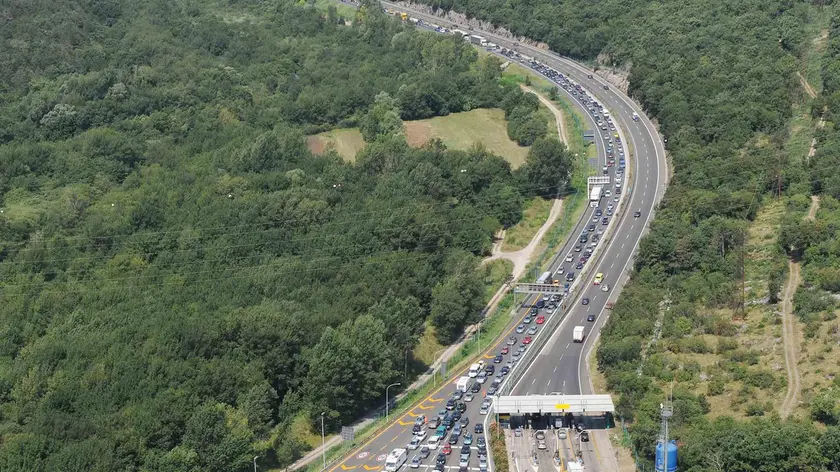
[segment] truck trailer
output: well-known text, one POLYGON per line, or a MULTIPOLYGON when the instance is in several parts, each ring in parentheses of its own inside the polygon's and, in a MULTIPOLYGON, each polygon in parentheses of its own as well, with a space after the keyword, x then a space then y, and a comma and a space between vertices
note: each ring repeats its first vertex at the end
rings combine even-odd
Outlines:
POLYGON ((583 342, 584 338, 584 326, 576 326, 574 327, 573 336, 573 341, 576 342, 583 342))
POLYGON ((602 186, 593 186, 590 192, 590 207, 597 207, 600 201, 602 192, 602 186))
POLYGON ((466 392, 468 388, 470 380, 470 376, 463 376, 458 380, 457 385, 457 390, 464 392, 466 392))

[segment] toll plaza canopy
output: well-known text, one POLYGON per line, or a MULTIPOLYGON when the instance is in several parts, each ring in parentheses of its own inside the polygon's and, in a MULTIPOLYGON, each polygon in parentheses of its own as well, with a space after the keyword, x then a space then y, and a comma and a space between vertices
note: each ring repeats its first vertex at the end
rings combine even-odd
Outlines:
POLYGON ((553 395, 500 396, 495 399, 495 411, 501 414, 532 414, 563 413, 613 413, 615 408, 610 395, 603 394, 597 395, 565 395, 555 394, 553 395))

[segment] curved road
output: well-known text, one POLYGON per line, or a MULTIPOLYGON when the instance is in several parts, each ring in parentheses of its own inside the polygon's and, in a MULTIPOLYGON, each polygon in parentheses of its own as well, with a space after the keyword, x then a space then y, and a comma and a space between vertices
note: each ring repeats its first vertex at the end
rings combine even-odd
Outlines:
MULTIPOLYGON (((616 131, 622 136, 623 148, 628 157, 626 174, 622 182, 625 193, 607 227, 598 219, 595 232, 607 228, 603 243, 583 269, 589 278, 578 282, 580 286, 566 304, 573 304, 530 366, 513 364, 514 369, 525 371, 513 388, 513 395, 560 392, 565 394, 592 393, 584 354, 590 351, 605 320, 605 306, 608 300, 615 300, 628 277, 633 255, 663 194, 667 179, 667 168, 663 144, 654 127, 637 104, 612 87, 604 89, 605 82, 588 70, 573 61, 482 31, 469 31, 483 36, 501 47, 514 49, 565 75, 571 84, 565 92, 596 132, 598 176, 606 161, 606 142, 616 131), (586 96, 593 98, 611 113, 616 130, 600 130, 593 118, 600 110, 586 110, 593 102, 579 99, 586 96), (585 343, 572 343, 572 328, 577 325, 587 326, 585 343), (596 272, 602 272, 610 290, 604 293, 591 280, 596 272), (574 92, 574 84, 581 84, 587 93, 574 92), (587 314, 597 315, 594 323, 586 322, 587 314), (581 297, 589 297, 590 303, 583 307, 581 297), (632 120, 633 111, 641 117, 638 122, 632 120), (634 217, 635 211, 641 211, 641 217, 634 217)), ((329 468, 330 472, 354 470, 370 472, 384 469, 384 457, 393 449, 406 446, 412 438, 412 425, 416 418, 425 416, 432 420, 444 408, 446 401, 455 389, 455 381, 464 373, 455 371, 448 380, 407 414, 397 418, 385 429, 329 468)), ((582 254, 574 251, 579 236, 593 220, 593 208, 588 208, 551 266, 553 271, 563 266, 564 273, 580 271, 574 268, 582 254), (574 256, 573 263, 566 262, 566 255, 574 256)), ((490 365, 495 354, 499 354, 509 335, 517 336, 520 343, 526 335, 512 332, 529 311, 523 307, 517 314, 506 335, 483 354, 486 362, 490 365)), ((484 422, 486 417, 478 413, 481 399, 492 381, 492 375, 463 414, 470 422, 465 431, 473 433, 475 424, 484 422)), ((449 28, 453 24, 438 17, 386 2, 381 3, 387 8, 408 13, 413 17, 449 28)), ((448 471, 458 470, 458 458, 463 442, 463 434, 445 463, 448 471)), ((429 472, 434 465, 439 447, 415 470, 429 472)), ((479 471, 475 440, 468 466, 471 471, 479 471)), ((607 169, 613 183, 618 162, 618 143, 614 142, 616 166, 607 169)), ((408 460, 402 470, 407 470, 417 450, 408 450, 408 460)), ((559 309, 554 315, 540 310, 550 323, 554 316, 564 316, 559 309)), ((601 198, 601 209, 606 211, 608 198, 601 198)), ((551 77, 551 71, 543 68, 535 71, 551 77)), ((532 295, 522 306, 528 306, 538 298, 532 295)), ((430 435, 435 431, 424 425, 423 429, 430 435)), ((512 355, 508 353, 504 358, 510 365, 512 355)), ((497 374, 505 363, 495 364, 497 374)), ((511 346, 511 354, 517 349, 517 344, 511 346)), ((614 190, 612 182, 606 189, 614 190)), ((540 327, 532 322, 528 327, 540 327)), ((549 78, 563 82, 555 76, 549 78)))

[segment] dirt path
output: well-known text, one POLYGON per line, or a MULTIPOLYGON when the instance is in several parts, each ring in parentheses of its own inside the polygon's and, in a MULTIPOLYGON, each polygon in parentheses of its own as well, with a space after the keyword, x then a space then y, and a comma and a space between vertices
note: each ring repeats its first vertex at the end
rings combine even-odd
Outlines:
POLYGON ((562 206, 562 200, 555 199, 546 222, 542 225, 526 247, 517 251, 509 252, 500 252, 501 243, 494 244, 493 255, 483 260, 482 264, 493 260, 502 259, 510 260, 514 264, 513 275, 514 279, 518 279, 524 273, 527 266, 531 261, 539 248, 540 243, 545 234, 556 221, 561 214, 562 206))
POLYGON ((565 122, 565 118, 561 110, 552 102, 547 98, 543 96, 530 87, 529 86, 521 85, 522 89, 537 96, 540 101, 554 114, 556 120, 558 134, 560 138, 567 146, 570 141, 568 133, 567 125, 565 122))
POLYGON ((807 81, 803 75, 797 70, 797 76, 801 85, 805 91, 810 97, 812 99, 816 98, 817 94, 811 85, 807 81))
MULTIPOLYGON (((801 282, 800 264, 791 260, 789 264, 789 274, 782 300, 782 312, 784 351, 787 376, 787 390, 781 408, 781 414, 783 418, 789 416, 798 404, 801 387, 801 377, 798 367, 798 353, 796 324, 793 315, 793 298, 797 288, 801 282)), ((819 207, 819 196, 812 196, 812 202, 805 219, 813 220, 819 207)))

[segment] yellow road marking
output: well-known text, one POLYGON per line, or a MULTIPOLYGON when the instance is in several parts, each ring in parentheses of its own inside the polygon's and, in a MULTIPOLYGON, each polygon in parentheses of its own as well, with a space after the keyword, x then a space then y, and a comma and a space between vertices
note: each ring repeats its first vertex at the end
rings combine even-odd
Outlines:
POLYGON ((364 468, 369 471, 378 470, 382 467, 380 466, 369 467, 368 465, 364 465, 364 468))
MULTIPOLYGON (((385 427, 378 433, 369 439, 363 444, 349 452, 347 457, 345 457, 344 461, 350 458, 349 454, 353 454, 369 445, 388 431, 391 427, 385 427)), ((519 322, 513 323, 508 332, 501 336, 498 342, 490 348, 489 348, 484 352, 489 352, 504 342, 506 337, 510 335, 514 331, 516 326, 522 322, 527 314, 527 310, 526 313, 521 316, 519 322)), ((449 382, 443 382, 438 388, 433 391, 432 395, 437 394, 445 388, 449 386, 449 382)), ((467 372, 470 366, 469 364, 465 364, 465 366, 454 376, 457 377, 467 372)), ((442 401, 442 399, 434 399, 430 396, 426 400, 436 403, 442 401)), ((418 408, 425 410, 432 408, 434 406, 425 407, 421 404, 418 404, 418 408)), ((329 470, 329 472, 334 472, 339 466, 337 465, 329 470)), ((524 304, 531 297, 526 297, 522 304, 524 304)), ((343 466, 343 460, 341 464, 343 466)))
POLYGON ((484 358, 487 359, 493 359, 496 357, 492 355, 485 355, 484 358))
POLYGON ((351 470, 356 468, 359 466, 356 466, 348 467, 343 464, 341 464, 341 468, 344 470, 351 470))
POLYGON ((416 414, 410 411, 409 410, 408 415, 414 418, 421 416, 421 414, 416 414))
POLYGON ((405 426, 412 425, 413 423, 412 421, 406 422, 401 421, 403 420, 398 420, 398 422, 401 426, 405 426))

